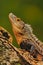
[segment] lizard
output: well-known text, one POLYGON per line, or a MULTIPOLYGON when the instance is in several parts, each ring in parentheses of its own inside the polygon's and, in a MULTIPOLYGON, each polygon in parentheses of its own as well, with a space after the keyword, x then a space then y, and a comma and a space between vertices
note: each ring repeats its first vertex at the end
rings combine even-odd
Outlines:
POLYGON ((43 63, 43 61, 38 61, 30 54, 31 53, 25 50, 26 49, 16 48, 16 47, 12 45, 12 37, 9 32, 2 27, 0 25, 0 65, 17 65, 17 63, 20 63, 22 65, 42 65, 43 63))
POLYGON ((18 44, 20 45, 21 49, 25 49, 26 51, 30 52, 30 53, 36 60, 40 60, 43 61, 43 43, 33 34, 33 30, 31 26, 31 25, 26 24, 19 18, 12 13, 10 13, 9 16, 10 22, 12 26, 12 29, 13 31, 18 44))

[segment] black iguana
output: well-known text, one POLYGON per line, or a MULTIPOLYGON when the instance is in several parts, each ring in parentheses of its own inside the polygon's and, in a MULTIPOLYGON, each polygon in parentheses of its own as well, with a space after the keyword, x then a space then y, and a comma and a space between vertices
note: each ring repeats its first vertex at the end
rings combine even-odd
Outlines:
POLYGON ((12 28, 15 36, 18 44, 19 44, 21 48, 27 50, 25 51, 29 51, 32 56, 38 60, 43 60, 43 43, 39 40, 38 39, 33 33, 33 28, 32 30, 31 25, 26 24, 19 18, 12 13, 9 14, 10 23, 12 24, 12 28))

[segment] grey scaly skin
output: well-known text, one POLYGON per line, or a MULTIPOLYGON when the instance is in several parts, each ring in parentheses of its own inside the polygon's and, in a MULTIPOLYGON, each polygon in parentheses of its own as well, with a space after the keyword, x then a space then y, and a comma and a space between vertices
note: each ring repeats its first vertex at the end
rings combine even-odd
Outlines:
POLYGON ((27 50, 25 51, 29 51, 36 59, 37 57, 37 56, 41 58, 36 60, 43 60, 43 43, 39 40, 38 39, 33 33, 33 31, 30 25, 26 24, 19 18, 12 13, 10 13, 9 16, 10 22, 12 25, 12 29, 16 38, 17 42, 20 46, 21 48, 27 50))

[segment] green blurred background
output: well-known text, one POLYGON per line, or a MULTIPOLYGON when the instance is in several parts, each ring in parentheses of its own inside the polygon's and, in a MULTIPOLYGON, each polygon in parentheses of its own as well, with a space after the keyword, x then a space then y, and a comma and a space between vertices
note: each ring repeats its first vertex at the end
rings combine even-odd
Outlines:
POLYGON ((2 26, 10 32, 13 37, 13 44, 18 47, 17 42, 16 44, 16 40, 12 31, 11 24, 10 24, 8 16, 10 12, 13 12, 16 16, 20 17, 23 21, 29 24, 31 24, 31 25, 33 28, 34 32, 37 36, 39 39, 43 41, 43 0, 0 0, 0 26, 2 26))

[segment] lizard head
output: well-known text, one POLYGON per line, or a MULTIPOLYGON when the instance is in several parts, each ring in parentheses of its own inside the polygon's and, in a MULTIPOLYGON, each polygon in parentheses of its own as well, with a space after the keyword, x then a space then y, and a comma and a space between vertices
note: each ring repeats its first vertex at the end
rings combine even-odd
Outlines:
POLYGON ((20 44, 20 43, 23 39, 24 38, 28 37, 28 32, 29 34, 32 33, 32 30, 30 25, 26 24, 19 18, 12 13, 9 14, 10 23, 12 24, 12 28, 15 36, 18 43, 20 44))

